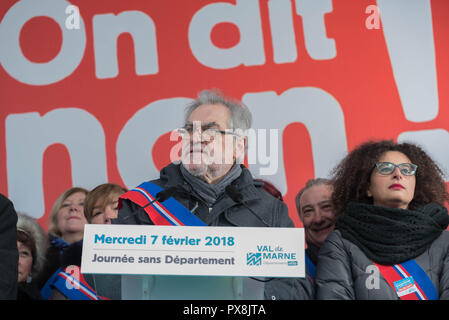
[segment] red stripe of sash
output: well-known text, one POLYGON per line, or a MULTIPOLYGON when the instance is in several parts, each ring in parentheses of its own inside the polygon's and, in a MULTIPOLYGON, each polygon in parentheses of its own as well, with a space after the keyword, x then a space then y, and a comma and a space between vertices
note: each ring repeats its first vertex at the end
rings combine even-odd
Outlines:
MULTIPOLYGON (((393 289, 396 293, 395 285, 394 287, 394 282, 404 279, 403 278, 396 270, 394 270, 393 266, 389 266, 381 265, 374 263, 378 269, 379 271, 388 283, 393 289)), ((399 297, 402 300, 419 300, 418 296, 417 295, 413 293, 414 294, 410 294, 399 297)), ((415 285, 417 285, 416 282, 415 280, 415 285)))

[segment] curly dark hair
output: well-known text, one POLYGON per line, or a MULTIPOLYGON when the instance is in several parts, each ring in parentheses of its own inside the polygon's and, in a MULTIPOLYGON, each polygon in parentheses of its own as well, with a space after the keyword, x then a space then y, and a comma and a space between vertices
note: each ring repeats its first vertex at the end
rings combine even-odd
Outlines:
POLYGON ((348 202, 357 202, 371 204, 373 203, 372 198, 368 197, 366 192, 370 183, 370 177, 377 161, 385 152, 392 151, 397 151, 403 153, 409 158, 411 162, 418 165, 416 176, 416 183, 414 197, 409 205, 409 209, 415 210, 426 204, 433 202, 443 206, 445 201, 449 201, 449 196, 443 176, 443 172, 430 156, 420 147, 414 144, 408 143, 396 143, 391 140, 383 140, 379 141, 368 141, 358 146, 345 157, 332 171, 332 179, 334 183, 333 201, 335 209, 338 214, 343 213, 348 202))

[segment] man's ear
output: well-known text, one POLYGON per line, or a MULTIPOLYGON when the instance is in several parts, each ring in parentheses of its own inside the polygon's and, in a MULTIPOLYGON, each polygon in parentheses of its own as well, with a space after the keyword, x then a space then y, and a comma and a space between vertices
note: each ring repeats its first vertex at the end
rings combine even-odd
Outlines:
POLYGON ((234 160, 238 163, 243 163, 244 158, 245 154, 245 150, 246 140, 244 137, 238 137, 235 139, 234 156, 234 160))

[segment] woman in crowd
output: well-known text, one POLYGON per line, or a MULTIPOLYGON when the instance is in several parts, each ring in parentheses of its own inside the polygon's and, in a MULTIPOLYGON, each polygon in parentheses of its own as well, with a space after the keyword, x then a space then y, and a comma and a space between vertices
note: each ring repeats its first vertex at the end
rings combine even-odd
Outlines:
POLYGON ((87 222, 84 213, 84 203, 88 192, 85 188, 73 187, 62 193, 56 201, 51 212, 50 218, 49 233, 50 245, 46 255, 46 262, 42 271, 39 275, 38 282, 39 288, 42 288, 45 283, 57 269, 61 267, 61 255, 64 249, 71 244, 81 240, 84 232, 84 226, 87 222))
POLYGON ((117 218, 118 214, 118 200, 121 195, 127 192, 127 189, 120 186, 116 184, 111 183, 107 183, 98 186, 91 191, 90 191, 86 200, 84 213, 88 223, 95 224, 111 224, 111 220, 117 218))
MULTIPOLYGON (((81 240, 71 244, 65 248, 61 256, 61 269, 54 273, 43 289, 43 294, 45 298, 58 299, 70 299, 74 300, 83 299, 100 299, 104 298, 97 295, 97 290, 112 299, 118 299, 120 296, 120 277, 112 276, 108 276, 96 277, 96 281, 92 275, 82 275, 80 270, 81 262, 83 241, 81 240), (60 278, 68 274, 73 276, 85 290, 75 290, 72 288, 68 289, 63 282, 59 282, 60 278), (85 291, 90 291, 91 295, 83 295, 85 291)), ((96 187, 88 193, 84 201, 84 217, 88 224, 111 224, 111 220, 117 218, 118 214, 118 198, 128 190, 116 184, 110 183, 106 183, 96 187)))
POLYGON ((449 299, 449 233, 445 231, 449 223, 448 211, 443 205, 449 198, 441 169, 437 165, 421 148, 413 144, 388 141, 366 142, 347 155, 334 171, 334 186, 333 201, 337 214, 343 214, 336 224, 336 231, 330 234, 320 250, 315 280, 318 299, 449 299))
POLYGON ((40 271, 44 265, 45 253, 47 246, 47 238, 41 227, 37 224, 36 220, 22 213, 18 213, 17 230, 17 245, 19 254, 18 269, 18 300, 36 300, 41 299, 39 291, 33 279, 40 271))
MULTIPOLYGON (((111 224, 111 220, 117 218, 118 214, 118 198, 128 190, 116 184, 110 183, 106 183, 98 186, 88 193, 84 203, 84 215, 88 224, 111 224)), ((63 267, 70 265, 81 266, 82 241, 77 241, 66 248, 62 256, 62 263, 63 267)))

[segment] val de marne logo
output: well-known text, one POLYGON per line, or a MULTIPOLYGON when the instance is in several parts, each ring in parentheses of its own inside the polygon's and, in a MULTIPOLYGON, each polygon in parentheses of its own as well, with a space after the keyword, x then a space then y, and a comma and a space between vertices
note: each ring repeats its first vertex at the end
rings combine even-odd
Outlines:
POLYGON ((256 266, 261 265, 262 261, 262 254, 260 253, 247 253, 247 265, 252 265, 256 266))

